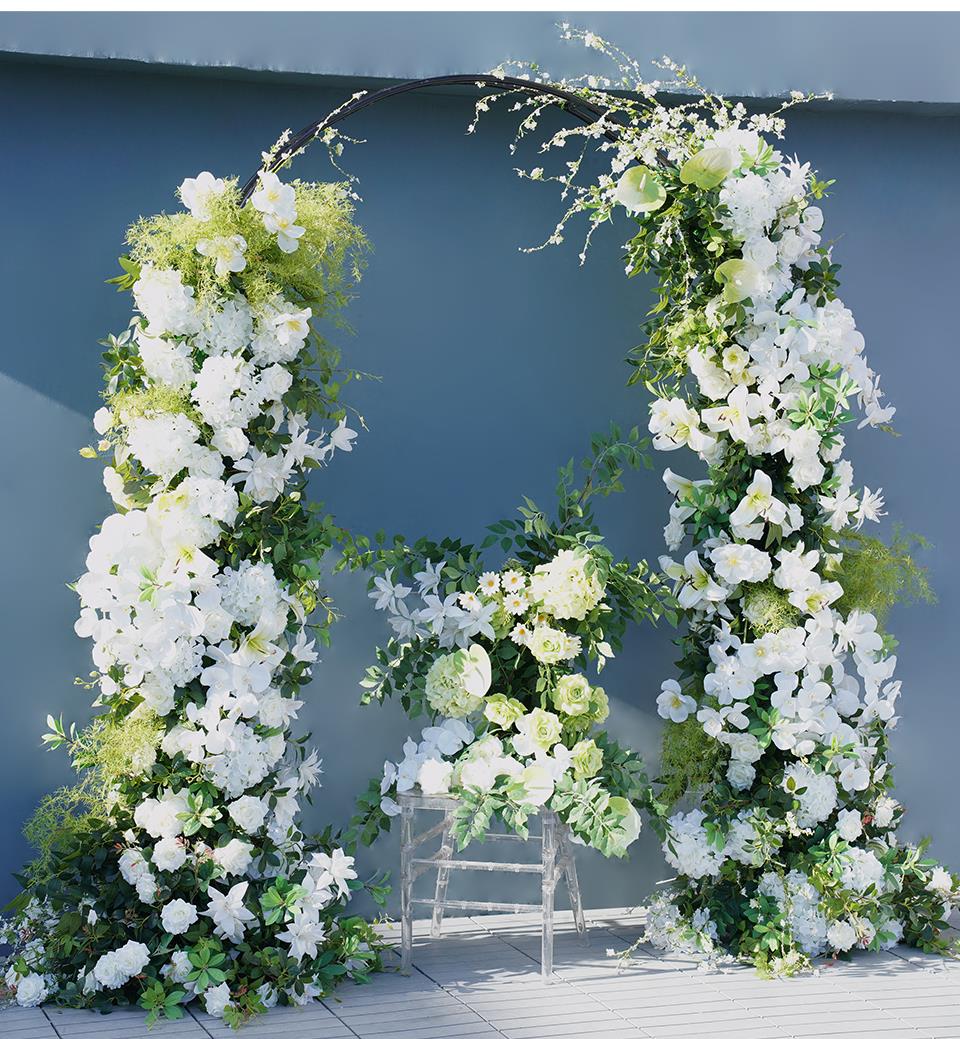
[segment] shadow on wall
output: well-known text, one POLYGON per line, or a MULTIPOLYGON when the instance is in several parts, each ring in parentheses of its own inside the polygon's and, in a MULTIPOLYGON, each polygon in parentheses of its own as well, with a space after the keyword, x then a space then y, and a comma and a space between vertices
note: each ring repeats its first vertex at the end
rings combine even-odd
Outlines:
MULTIPOLYGON (((351 398, 369 424, 353 452, 313 478, 312 489, 352 531, 478 538, 487 524, 512 513, 524 493, 548 505, 557 466, 583 453, 590 433, 615 420, 625 427, 645 420, 644 393, 625 389, 624 357, 650 304, 647 285, 623 278, 619 247, 627 228, 603 230, 584 269, 577 268, 575 233, 565 248, 522 254, 552 231, 560 206, 549 188, 518 181, 506 148, 513 127, 495 117, 466 139, 472 101, 462 95, 398 99, 359 118, 350 131, 370 141, 347 156, 365 197, 357 215, 376 248, 351 317, 359 335, 344 342, 347 363, 383 377, 357 386, 351 398)), ((0 383, 8 508, 0 515, 5 595, 0 621, 14 651, 4 660, 7 702, 0 769, 4 790, 0 876, 7 877, 27 853, 16 832, 39 796, 67 778, 63 757, 43 754, 38 741, 47 712, 82 719, 89 696, 72 688, 73 676, 89 670, 89 646, 74 637, 75 601, 63 584, 82 572, 86 538, 109 507, 95 467, 75 454, 92 434, 87 418, 98 405, 97 339, 127 323, 128 304, 101 283, 113 273, 123 227, 138 215, 174 206, 174 186, 200 169, 246 176, 280 128, 306 124, 348 94, 286 85, 17 65, 0 68, 7 113, 0 139, 10 149, 44 124, 48 134, 22 156, 18 193, 0 198, 6 236, 19 246, 0 260, 12 301, 0 383), (56 280, 57 312, 50 314, 51 277, 56 280)), ((940 456, 960 360, 944 349, 944 320, 935 308, 902 307, 901 300, 951 298, 951 252, 960 224, 948 170, 960 145, 955 120, 811 111, 795 116, 788 145, 840 182, 825 208, 845 270, 845 291, 898 412, 899 440, 866 431, 850 438, 861 481, 885 487, 891 512, 940 546, 931 563, 942 606, 893 617, 900 638, 905 720, 894 741, 909 833, 936 832, 939 856, 960 865, 960 835, 943 822, 952 816, 946 787, 925 770, 925 760, 950 760, 957 699, 945 648, 958 606, 952 534, 957 492, 942 480, 940 456), (924 189, 926 205, 892 211, 886 193, 890 182, 924 189), (931 169, 922 157, 937 149, 948 160, 931 169), (936 480, 937 495, 915 494, 936 480)), ((357 575, 341 575, 330 582, 343 616, 306 697, 301 719, 325 760, 324 782, 305 821, 316 828, 349 819, 354 798, 413 729, 396 704, 359 708, 359 679, 388 632, 357 575)), ((633 631, 623 654, 603 675, 612 700, 611 731, 654 761, 659 731, 654 699, 674 657, 668 629, 633 631)), ((654 472, 630 477, 627 493, 602 504, 601 519, 615 553, 656 559, 669 500, 656 475, 665 463, 689 473, 689 460, 659 458, 654 472)), ((587 906, 634 904, 667 871, 651 833, 645 830, 629 861, 606 862, 592 852, 578 856, 587 906)), ((395 833, 361 856, 363 872, 397 865, 395 833)), ((299 176, 329 175, 320 153, 299 160, 299 176)), ((464 882, 463 894, 489 895, 480 876, 464 882)))

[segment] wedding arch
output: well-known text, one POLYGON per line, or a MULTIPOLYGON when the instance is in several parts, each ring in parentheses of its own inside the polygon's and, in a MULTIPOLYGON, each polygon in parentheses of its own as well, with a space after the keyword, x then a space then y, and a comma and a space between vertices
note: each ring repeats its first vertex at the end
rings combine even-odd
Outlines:
POLYGON ((280 139, 244 187, 204 172, 179 188, 188 212, 142 220, 131 228, 118 289, 132 291, 138 312, 125 332, 106 341, 107 386, 90 455, 113 454, 103 480, 118 509, 91 541, 77 633, 93 639, 100 715, 82 732, 51 718, 47 743, 69 749, 81 783, 48 799, 31 825, 39 850, 6 937, 15 947, 4 981, 19 1002, 99 1006, 130 1001, 173 1018, 192 997, 233 1024, 278 1002, 304 1002, 377 964, 376 936, 364 921, 341 913, 357 873, 334 833, 307 840, 296 824, 300 800, 317 781, 317 757, 288 732, 316 654, 306 626, 319 612, 321 637, 333 618, 319 585, 321 555, 337 543, 346 563, 373 567, 374 596, 399 635, 367 677, 373 697, 396 690, 434 722, 363 803, 356 834, 371 838, 385 823, 398 782, 458 789, 469 803, 462 839, 495 811, 520 829, 529 808, 553 796, 588 843, 620 855, 635 833, 637 801, 650 809, 678 881, 649 911, 648 938, 661 945, 750 959, 766 972, 794 973, 822 952, 884 947, 900 939, 941 950, 945 916, 958 901, 958 879, 894 835, 900 817, 885 752, 900 689, 880 613, 902 588, 925 590, 904 546, 868 539, 858 528, 884 514, 880 492, 855 491, 841 431, 858 400, 871 426, 890 420, 849 310, 836 297, 836 266, 820 237, 820 201, 830 185, 768 142, 783 135, 781 112, 749 116, 667 61, 665 68, 691 100, 661 104, 635 64, 591 33, 564 31, 615 62, 616 75, 554 85, 535 69, 414 81, 352 98, 328 117, 280 139), (536 133, 543 110, 560 105, 582 125, 558 131, 541 146, 546 155, 578 139, 610 157, 610 172, 581 184, 583 152, 553 176, 537 166, 522 175, 559 184, 571 204, 546 244, 559 244, 572 217, 586 214, 592 232, 622 208, 637 222, 626 248, 627 274, 654 273, 660 290, 644 343, 630 355, 634 376, 654 394, 649 427, 656 450, 693 449, 706 471, 702 479, 663 474, 674 501, 665 533, 671 552, 689 542, 682 561, 660 560, 684 615, 680 678, 664 681, 657 705, 667 724, 662 782, 652 790, 634 756, 586 733, 605 716, 603 692, 572 670, 576 661, 602 666, 620 624, 664 612, 663 590, 643 566, 615 563, 600 543, 587 499, 617 488, 622 467, 643 461, 639 434, 613 432, 595 443, 582 489, 566 469, 555 523, 531 503, 492 530, 508 562, 487 571, 482 550, 458 542, 370 545, 303 500, 306 472, 353 448, 340 391, 353 378, 316 324, 337 317, 363 262, 348 186, 281 181, 277 174, 314 139, 340 154, 340 122, 384 99, 438 84, 497 88, 478 103, 478 116, 506 97, 522 115, 518 138, 536 133), (403 577, 416 581, 423 605, 411 614, 403 577), (311 413, 331 427, 311 440, 311 413))

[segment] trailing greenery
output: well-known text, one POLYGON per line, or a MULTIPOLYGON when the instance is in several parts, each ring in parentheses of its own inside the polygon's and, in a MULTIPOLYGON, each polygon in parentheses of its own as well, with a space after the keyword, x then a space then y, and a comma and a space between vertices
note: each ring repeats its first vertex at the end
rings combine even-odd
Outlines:
POLYGON ((937 598, 929 582, 927 569, 918 563, 914 557, 915 549, 930 549, 930 543, 921 535, 905 532, 899 523, 894 528, 889 544, 876 537, 852 530, 845 531, 838 544, 843 558, 834 571, 835 579, 843 586, 843 594, 837 605, 846 613, 858 610, 872 613, 882 625, 896 604, 936 603, 937 598))

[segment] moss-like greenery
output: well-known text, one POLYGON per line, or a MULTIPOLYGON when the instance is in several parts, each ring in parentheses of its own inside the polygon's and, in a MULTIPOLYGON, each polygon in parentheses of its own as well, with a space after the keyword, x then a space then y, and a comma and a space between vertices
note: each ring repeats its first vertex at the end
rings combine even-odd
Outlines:
POLYGON ((266 230, 260 213, 248 205, 240 207, 238 182, 231 180, 222 194, 209 199, 210 220, 199 222, 186 213, 164 214, 138 220, 128 231, 127 239, 133 263, 180 271, 184 282, 193 286, 201 303, 221 295, 229 284, 239 287, 255 311, 280 292, 311 307, 315 317, 334 315, 348 298, 353 283, 357 280, 368 244, 363 232, 352 222, 353 210, 345 184, 291 182, 296 194, 297 223, 305 228, 297 250, 289 255, 278 248, 275 236, 266 230), (210 261, 196 251, 199 240, 240 235, 246 240, 246 268, 241 273, 217 276, 210 261))
POLYGON ((790 604, 787 593, 769 581, 755 585, 750 585, 743 599, 742 613, 758 636, 778 631, 784 628, 797 625, 801 619, 800 611, 790 604))
POLYGON ((882 625, 895 603, 937 602, 929 582, 926 568, 917 563, 912 554, 916 548, 929 548, 929 542, 920 535, 907 533, 898 525, 895 529, 890 544, 856 531, 847 531, 840 537, 839 547, 844 556, 832 575, 843 587, 844 593, 836 605, 845 614, 857 610, 873 613, 882 625))
POLYGON ((81 774, 77 784, 63 787, 44 797, 24 827, 24 835, 37 852, 37 856, 23 871, 31 883, 42 882, 50 877, 58 847, 106 819, 110 803, 119 796, 119 785, 123 779, 140 773, 152 765, 156 747, 164 731, 163 721, 152 712, 141 709, 130 713, 121 721, 100 717, 74 736, 68 747, 74 768, 81 774))
POLYGON ((721 745, 715 740, 707 736, 696 717, 692 715, 681 723, 668 722, 664 729, 661 745, 660 775, 657 780, 661 788, 657 798, 669 807, 675 805, 685 793, 711 783, 720 760, 721 745))
POLYGON ((184 414, 198 425, 202 425, 202 419, 186 391, 179 391, 160 384, 153 384, 141 390, 122 389, 109 398, 110 404, 115 415, 126 425, 137 418, 163 414, 184 414))

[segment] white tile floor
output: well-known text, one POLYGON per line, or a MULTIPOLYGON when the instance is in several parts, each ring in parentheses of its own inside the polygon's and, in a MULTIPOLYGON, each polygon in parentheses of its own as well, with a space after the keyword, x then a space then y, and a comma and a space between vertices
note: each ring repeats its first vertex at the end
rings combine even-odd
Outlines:
MULTIPOLYGON (((467 1039, 487 1037, 506 1039, 628 1039, 777 1039, 842 1036, 858 1039, 960 1039, 960 964, 902 948, 889 953, 858 955, 852 963, 824 966, 818 975, 783 981, 763 981, 745 966, 706 974, 685 958, 661 956, 644 946, 624 968, 606 950, 623 950, 641 930, 637 912, 611 910, 590 912, 590 946, 584 946, 573 932, 569 914, 558 913, 555 982, 545 986, 539 977, 539 919, 532 916, 488 916, 447 920, 441 940, 428 939, 426 922, 418 925, 412 977, 386 972, 364 986, 345 985, 321 1005, 304 1010, 280 1008, 241 1030, 241 1039, 467 1039)), ((202 1013, 146 1030, 143 1014, 132 1009, 101 1017, 85 1011, 11 1008, 0 1012, 0 1035, 5 1039, 181 1039, 221 1039, 234 1033, 202 1013)))

